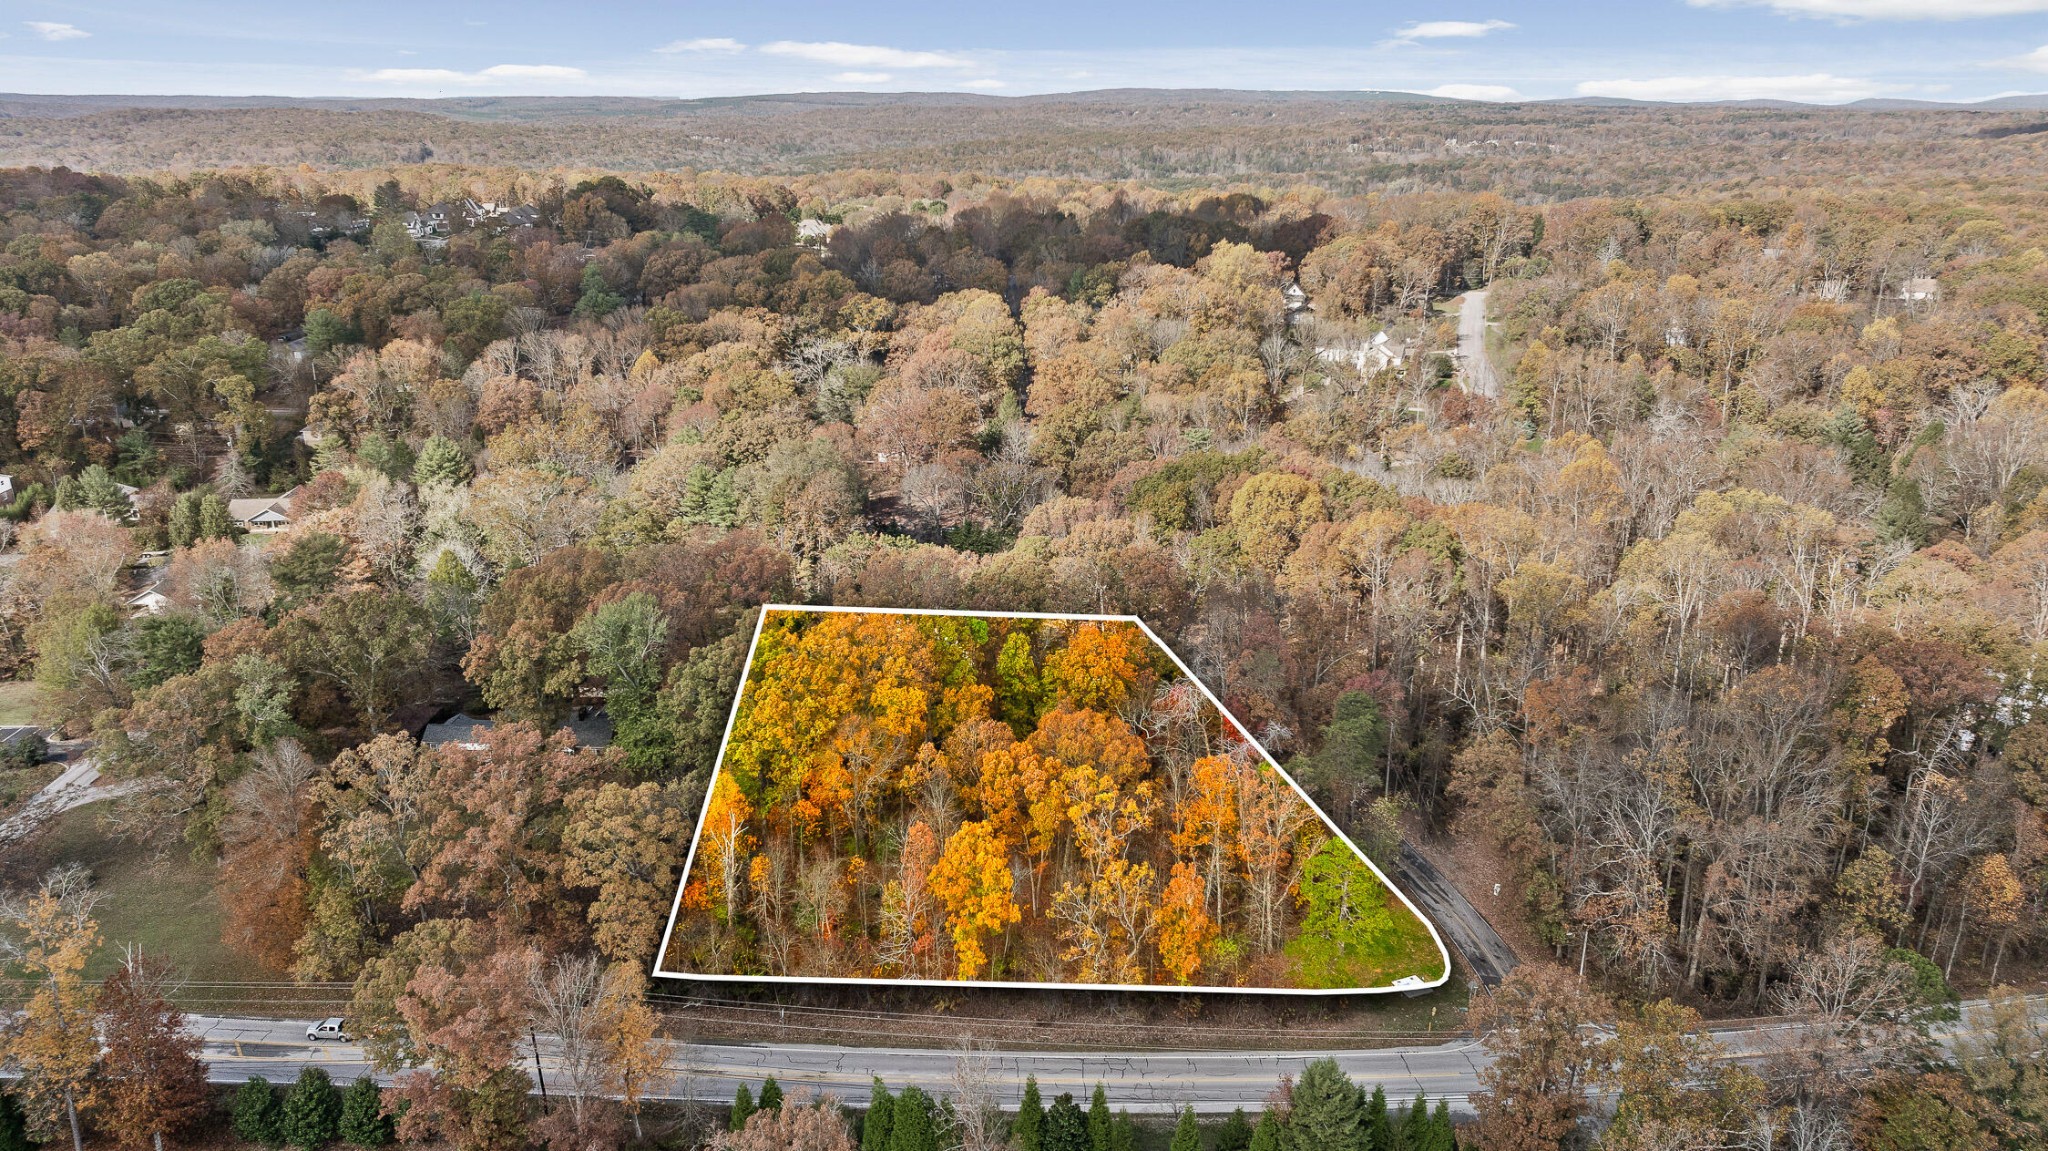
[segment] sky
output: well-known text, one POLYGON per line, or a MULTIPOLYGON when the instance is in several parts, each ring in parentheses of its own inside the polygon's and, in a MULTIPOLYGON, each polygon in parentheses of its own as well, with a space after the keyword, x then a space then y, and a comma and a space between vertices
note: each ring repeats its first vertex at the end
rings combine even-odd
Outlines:
POLYGON ((806 91, 955 91, 1018 95, 1123 87, 1408 91, 1491 101, 1597 96, 1658 100, 1785 99, 1835 104, 1874 96, 1967 101, 2048 89, 2048 0, 1452 0, 1441 6, 1359 0, 1061 0, 729 1, 477 0, 464 4, 375 0, 321 3, 239 0, 0 0, 0 93, 333 96, 615 95, 687 98, 806 91))

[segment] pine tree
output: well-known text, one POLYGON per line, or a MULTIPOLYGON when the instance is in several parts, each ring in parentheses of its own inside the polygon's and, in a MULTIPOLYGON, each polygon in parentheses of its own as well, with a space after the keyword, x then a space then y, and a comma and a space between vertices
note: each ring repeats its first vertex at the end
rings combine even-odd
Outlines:
POLYGON ((887 1151, 890 1132, 894 1100, 881 1079, 877 1076, 872 1081, 870 1102, 862 1123, 861 1136, 861 1151, 887 1151))
POLYGON ((1264 1111, 1247 1144, 1248 1151, 1282 1151, 1286 1142, 1285 1135, 1276 1112, 1270 1107, 1264 1111))
POLYGON ((1427 1151, 1427 1142, 1429 1138, 1429 1110, 1426 1092, 1419 1092, 1414 1102, 1403 1110, 1397 1134, 1400 1151, 1427 1151))
POLYGON ((232 1104, 232 1126, 236 1136, 245 1142, 274 1147, 282 1146, 285 1141, 282 1129, 282 1107, 273 1086, 261 1077, 251 1077, 237 1091, 232 1104))
POLYGON ((1089 1151, 1090 1145, 1087 1116, 1069 1093, 1061 1093, 1047 1112, 1041 1151, 1089 1151))
POLYGON ((1137 1128, 1126 1111, 1119 1109, 1110 1127, 1109 1151, 1136 1151, 1137 1139, 1137 1128))
POLYGON ((1888 542, 1907 542, 1916 548, 1925 546, 1930 538, 1924 494, 1917 480, 1903 475, 1893 479, 1873 521, 1880 538, 1888 542))
POLYGON ((343 1099, 324 1069, 310 1066, 302 1069, 297 1081, 288 1094, 281 1111, 281 1131, 286 1142, 305 1151, 312 1151, 339 1136, 343 1099))
POLYGON ((1458 1151, 1458 1144, 1447 1101, 1440 1098, 1436 1105, 1431 1122, 1431 1145, 1428 1151, 1458 1151))
POLYGON ((358 1147, 377 1148, 389 1144, 394 1136, 394 1117, 383 1113, 382 1090, 372 1077, 365 1075, 356 1080, 343 1094, 339 1128, 340 1139, 358 1147))
POLYGON ((1093 1151, 1110 1151, 1110 1142, 1112 1121, 1106 1098, 1106 1092, 1102 1084, 1098 1083, 1094 1088, 1087 1116, 1087 1125, 1089 1144, 1093 1151))
POLYGON ((1389 1118, 1387 1098, 1383 1086, 1376 1084, 1366 1104, 1363 1125, 1367 1140, 1366 1146, 1372 1151, 1394 1151, 1394 1130, 1389 1118))
POLYGON ((26 1114, 19 1101, 11 1091, 0 1091, 0 1151, 30 1151, 39 1145, 28 1136, 26 1114))
POLYGON ((239 533, 226 502, 218 494, 208 491, 202 497, 198 506, 197 535, 199 539, 232 539, 239 533))
MULTIPOLYGON (((1038 1085, 1034 1076, 1027 1076, 1023 1097, 1015 1120, 1012 1126, 1012 1139, 1019 1151, 1041 1151, 1044 1132, 1045 1114, 1038 1085)), ((865 1146, 862 1151, 873 1151, 865 1146)))
POLYGON ((1325 1058, 1312 1063, 1305 1069, 1293 1092, 1293 1108, 1290 1119, 1296 1141, 1303 1146, 1323 1151, 1366 1151, 1365 1105, 1359 1090, 1333 1059, 1325 1058))
POLYGON ((744 1131, 747 1120, 756 1109, 751 1089, 743 1082, 737 1089, 729 1118, 728 1129, 733 1132, 744 1131))
POLYGON ((1184 1107, 1170 1143, 1170 1151, 1200 1151, 1201 1142, 1199 1128, 1192 1107, 1184 1107))
POLYGON ((938 1151, 938 1131, 935 1119, 933 1101, 920 1089, 912 1085, 899 1094, 892 1105, 888 1151, 938 1151))
POLYGON ((1248 1151, 1252 1135, 1252 1126, 1242 1107, 1239 1107, 1218 1127, 1215 1142, 1215 1151, 1248 1151))
POLYGON ((453 487, 463 482, 470 475, 470 464, 467 456, 458 444, 446 437, 436 434, 425 439, 414 463, 412 475, 415 483, 422 487, 453 487))
POLYGON ((769 1111, 779 1111, 783 1098, 782 1090, 774 1077, 770 1075, 764 1082, 758 1098, 758 1110, 769 1111))

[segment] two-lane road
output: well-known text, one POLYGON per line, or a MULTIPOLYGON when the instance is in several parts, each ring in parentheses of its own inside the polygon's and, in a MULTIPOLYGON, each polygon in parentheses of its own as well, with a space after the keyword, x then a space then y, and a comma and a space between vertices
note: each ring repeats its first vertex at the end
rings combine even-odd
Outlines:
MULTIPOLYGON (((1012 1107, 1021 1097, 1026 1076, 1035 1076, 1046 1097, 1068 1092, 1082 1098, 1100 1081, 1115 1105, 1137 1113, 1170 1113, 1187 1105, 1204 1114, 1259 1109, 1283 1075, 1297 1078, 1313 1060, 1333 1057, 1357 1083, 1384 1086, 1390 1100, 1412 1099, 1420 1090, 1464 1113, 1490 1056, 1476 1039, 1461 1038, 1436 1044, 1368 1050, 1296 1051, 1135 1051, 1112 1053, 1053 1051, 985 1051, 787 1044, 673 1044, 667 1059, 668 1080, 648 1097, 715 1102, 729 1101, 741 1083, 757 1086, 771 1074, 787 1089, 805 1088, 858 1104, 866 1099, 872 1077, 878 1076, 894 1090, 913 1085, 936 1095, 951 1095, 963 1061, 975 1069, 996 1099, 1012 1107)), ((307 1065, 320 1066, 345 1085, 371 1070, 358 1045, 306 1041, 306 1021, 190 1016, 187 1024, 203 1037, 203 1055, 216 1082, 238 1082, 253 1076, 288 1083, 307 1065)), ((1727 1059, 1754 1063, 1800 1038, 1799 1024, 1778 1018, 1711 1031, 1727 1059)), ((543 1075, 555 1074, 549 1039, 540 1037, 538 1055, 543 1075)), ((1937 1040, 1946 1046, 1974 1026, 1967 1021, 1941 1029, 1937 1040)), ((1983 1005, 1973 1000, 1966 1014, 1983 1005)))

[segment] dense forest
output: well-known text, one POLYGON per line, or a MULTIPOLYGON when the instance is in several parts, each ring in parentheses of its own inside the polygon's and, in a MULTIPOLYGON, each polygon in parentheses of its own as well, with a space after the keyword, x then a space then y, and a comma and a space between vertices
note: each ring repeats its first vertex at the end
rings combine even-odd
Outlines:
POLYGON ((2047 173, 2039 107, 1832 108, 1791 105, 1482 104, 1397 93, 1124 90, 1017 98, 966 94, 801 94, 687 101, 601 98, 302 100, 0 96, 0 165, 62 165, 97 172, 204 171, 246 166, 364 170, 405 165, 410 179, 506 185, 565 168, 580 174, 731 171, 793 175, 870 171, 886 181, 908 171, 968 184, 978 178, 1170 181, 1185 188, 1234 181, 1309 184, 1343 194, 1499 191, 1525 203, 1588 196, 1822 186, 1876 193, 1939 178, 2036 183, 2047 173))
MULTIPOLYGON (((512 994, 544 960, 590 956, 638 975, 652 954, 763 602, 1136 614, 1339 819, 1367 840, 1450 833, 1499 867, 1503 929, 1622 1000, 1672 998, 1707 1013, 1803 1012, 1838 1021, 1943 977, 1968 990, 2037 977, 2048 937, 2048 732, 2034 673, 2048 628, 2048 269, 2038 186, 1999 178, 2038 160, 2039 137, 1941 139, 2005 157, 1974 187, 1926 169, 1891 182, 1592 196, 1136 184, 841 172, 793 177, 473 171, 438 165, 157 176, 0 171, 0 469, 11 476, 0 657, 63 732, 90 737, 108 775, 138 787, 107 811, 108 831, 190 854, 211 870, 234 944, 278 973, 355 984, 355 1017, 391 1066, 421 1067, 413 1129, 481 1124, 519 1076, 512 994), (1498 395, 1457 359, 1447 297, 1485 286, 1498 395), (289 494, 289 527, 245 535, 232 500, 289 494), (472 740, 423 744, 414 733, 460 707, 496 721, 472 740), (561 724, 602 708, 612 735, 600 750, 561 724)), ((2042 1122, 2023 1085, 1961 1101, 1893 1059, 1890 1041, 1845 1045, 1843 1062, 1769 1084, 1771 1106, 1845 1123, 1855 1107, 1962 1108, 1978 1132, 2042 1122)))
POLYGON ((666 971, 831 978, 989 979, 1012 982, 1344 989, 1435 983, 1449 974, 1424 925, 1140 629, 1126 622, 771 611, 763 624, 698 836, 663 964, 666 971))

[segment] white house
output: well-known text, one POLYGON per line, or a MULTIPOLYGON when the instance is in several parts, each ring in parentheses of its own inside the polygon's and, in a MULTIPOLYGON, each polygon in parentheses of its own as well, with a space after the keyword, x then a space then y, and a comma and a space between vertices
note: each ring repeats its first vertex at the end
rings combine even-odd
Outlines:
POLYGON ((1939 285, 1935 278, 1923 276, 1909 278, 1903 281, 1897 294, 1897 299, 1908 302, 1927 302, 1938 301, 1941 295, 1939 285))
POLYGON ((797 243, 808 246, 823 246, 836 229, 835 225, 822 220, 812 218, 797 221, 795 228, 797 243))
POLYGON ((1405 362, 1404 347, 1393 342, 1384 330, 1376 333, 1360 346, 1323 346, 1316 349, 1318 357, 1326 362, 1349 363, 1356 371, 1367 375, 1391 368, 1399 369, 1405 362))
POLYGON ((300 488, 296 487, 279 496, 236 499, 228 501, 229 517, 238 525, 251 532, 274 532, 290 526, 292 503, 300 488))
POLYGON ((161 582, 151 585, 127 600, 127 605, 131 610, 131 616, 138 618, 143 616, 160 614, 169 604, 169 600, 161 591, 161 582))
POLYGON ((15 496, 14 483, 11 475, 0 474, 0 502, 11 502, 15 496))

